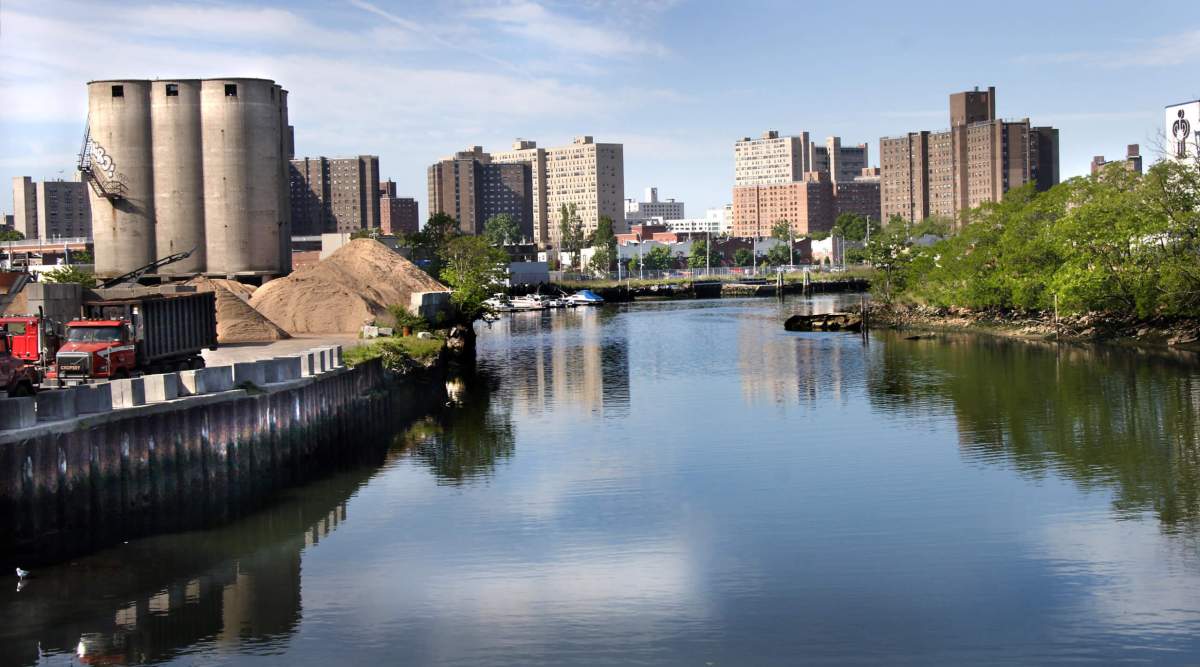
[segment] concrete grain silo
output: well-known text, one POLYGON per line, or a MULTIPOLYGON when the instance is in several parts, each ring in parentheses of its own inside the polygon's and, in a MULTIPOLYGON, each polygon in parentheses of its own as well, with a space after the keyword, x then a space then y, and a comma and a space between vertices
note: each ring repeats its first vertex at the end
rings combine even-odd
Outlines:
POLYGON ((178 277, 197 274, 264 279, 290 272, 290 209, 287 163, 292 151, 285 90, 267 79, 226 79, 133 81, 97 81, 89 83, 89 141, 79 167, 91 185, 97 275, 114 277, 175 253, 195 248, 189 259, 158 268, 157 276, 178 277))
POLYGON ((156 253, 154 227, 155 218, 150 95, 150 82, 131 80, 89 81, 89 127, 86 159, 89 165, 90 194, 96 274, 103 277, 115 276, 153 261, 156 253))
POLYGON ((179 80, 175 81, 154 81, 151 86, 150 110, 153 147, 153 173, 156 220, 155 233, 157 257, 164 257, 195 248, 190 258, 162 267, 158 272, 163 275, 192 275, 204 272, 206 267, 205 215, 201 133, 201 85, 199 80, 179 80))
POLYGON ((203 126, 202 136, 205 189, 205 226, 209 274, 278 274, 280 267, 281 234, 285 213, 281 208, 281 163, 283 159, 278 95, 274 83, 265 79, 205 79, 201 85, 203 126))
POLYGON ((284 217, 280 237, 280 274, 288 274, 292 271, 291 252, 291 242, 292 230, 290 192, 290 162, 294 157, 294 139, 292 135, 288 112, 287 100, 288 92, 281 87, 277 85, 278 105, 281 149, 280 174, 280 207, 284 217))

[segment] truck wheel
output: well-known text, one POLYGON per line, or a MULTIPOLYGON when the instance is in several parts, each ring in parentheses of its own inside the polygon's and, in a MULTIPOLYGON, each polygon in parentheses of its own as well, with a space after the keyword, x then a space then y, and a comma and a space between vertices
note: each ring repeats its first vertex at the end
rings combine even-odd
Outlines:
POLYGON ((21 382, 8 390, 8 397, 25 397, 33 395, 33 387, 27 382, 21 382))
POLYGON ((191 369, 201 369, 206 367, 206 363, 203 357, 197 356, 191 360, 190 365, 191 369))
POLYGON ((127 369, 120 369, 115 371, 111 378, 115 379, 129 379, 130 375, 127 369))

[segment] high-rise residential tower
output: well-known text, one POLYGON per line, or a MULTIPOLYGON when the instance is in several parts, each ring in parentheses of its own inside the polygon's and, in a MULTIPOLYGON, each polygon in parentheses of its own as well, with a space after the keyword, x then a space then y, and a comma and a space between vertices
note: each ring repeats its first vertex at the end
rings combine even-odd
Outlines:
POLYGON ((293 234, 299 236, 317 235, 323 233, 351 233, 358 230, 380 227, 379 158, 373 155, 361 155, 353 158, 329 158, 321 157, 293 159, 289 166, 293 234))
POLYGON ((823 147, 813 143, 807 131, 795 136, 780 136, 779 131, 769 130, 756 139, 746 137, 735 143, 735 182, 733 202, 733 235, 746 237, 770 235, 773 227, 778 221, 787 221, 798 236, 831 229, 839 211, 838 196, 847 197, 846 212, 862 210, 862 202, 877 198, 878 180, 861 178, 868 165, 869 151, 867 145, 843 146, 839 137, 828 137, 823 147))
POLYGON ((596 143, 592 136, 577 136, 570 145, 540 149, 534 141, 518 140, 510 151, 491 154, 493 161, 499 163, 519 162, 530 166, 531 177, 535 242, 544 247, 557 246, 560 242, 560 210, 565 205, 574 205, 586 234, 595 229, 601 216, 612 218, 616 232, 624 231, 624 192, 623 145, 615 143, 596 143))
POLYGON ((895 216, 911 221, 920 221, 932 216, 954 219, 963 211, 987 202, 1000 200, 1008 190, 1033 182, 1038 190, 1048 189, 1059 182, 1058 129, 1034 126, 1026 119, 1007 121, 996 118, 996 96, 994 86, 985 91, 975 90, 951 94, 950 99, 950 129, 942 132, 919 131, 880 140, 881 217, 885 220, 895 216))
POLYGON ((467 234, 482 234, 488 220, 497 215, 507 214, 515 220, 522 235, 528 238, 533 236, 533 197, 530 165, 522 162, 496 163, 479 145, 432 164, 427 171, 430 214, 445 213, 457 220, 461 232, 467 234))

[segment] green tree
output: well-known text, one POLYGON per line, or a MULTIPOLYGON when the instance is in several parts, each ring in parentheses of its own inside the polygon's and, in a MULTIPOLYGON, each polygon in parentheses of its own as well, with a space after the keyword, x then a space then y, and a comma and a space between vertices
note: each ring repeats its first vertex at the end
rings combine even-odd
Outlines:
POLYGON ((72 264, 94 264, 94 257, 91 252, 84 250, 78 251, 69 251, 69 259, 72 264))
POLYGON ((420 231, 412 236, 412 245, 415 259, 424 260, 424 267, 426 271, 436 278, 440 276, 443 250, 448 242, 460 234, 458 222, 452 217, 444 213, 437 213, 430 217, 420 231))
POLYGON ((897 226, 887 228, 871 239, 864 249, 864 255, 883 279, 873 281, 872 288, 884 302, 891 302, 904 286, 905 271, 912 259, 909 240, 903 228, 897 226))
POLYGON ((648 270, 666 270, 672 268, 674 262, 674 258, 669 248, 661 245, 652 248, 642 254, 640 260, 644 268, 648 270))
POLYGON ((769 265, 777 266, 790 265, 792 260, 792 253, 788 245, 776 245, 769 249, 766 255, 766 260, 769 265))
POLYGON ((440 252, 442 263, 441 278, 452 290, 451 301, 455 303, 461 316, 468 322, 480 318, 487 309, 484 302, 502 283, 506 275, 508 256, 504 251, 489 244, 484 238, 477 236, 459 236, 448 240, 440 252))
POLYGON ((794 230, 791 224, 785 220, 778 220, 772 225, 771 232, 771 236, 778 240, 784 241, 787 245, 788 259, 784 262, 771 262, 778 264, 788 263, 789 265, 794 264, 794 251, 793 244, 795 236, 794 230))
POLYGON ((595 251, 591 261, 592 270, 598 272, 606 272, 610 271, 617 257, 617 242, 614 230, 613 220, 608 216, 600 216, 597 227, 590 236, 590 245, 595 251))
POLYGON ((24 240, 25 238, 22 232, 15 230, 0 230, 0 242, 11 241, 17 241, 24 240))
POLYGON ((577 261, 577 253, 583 247, 584 235, 582 220, 577 211, 575 203, 563 204, 560 208, 560 249, 565 252, 572 253, 572 262, 577 261))
POLYGON ((713 251, 709 254, 710 250, 708 241, 703 239, 697 239, 692 242, 691 251, 688 257, 688 266, 691 268, 704 268, 710 266, 719 266, 721 257, 719 252, 713 251))
POLYGON ((521 237, 519 226, 516 220, 510 214, 502 213, 493 216, 486 221, 484 227, 484 236, 492 245, 501 246, 517 243, 521 237))
POLYGON ((368 238, 377 239, 381 232, 380 228, 376 227, 370 228, 361 228, 351 233, 349 238, 353 239, 368 238))
POLYGON ((881 229, 881 225, 877 220, 858 214, 847 212, 838 216, 835 222, 835 228, 839 230, 842 236, 849 241, 861 242, 866 240, 868 228, 871 236, 877 235, 881 229))
POLYGON ((738 248, 733 255, 733 261, 735 265, 740 267, 753 266, 754 258, 752 251, 746 248, 738 248))
POLYGON ((41 280, 48 283, 77 283, 86 288, 93 288, 97 285, 94 275, 90 272, 80 269, 76 266, 72 265, 63 265, 51 270, 43 272, 40 277, 41 280))

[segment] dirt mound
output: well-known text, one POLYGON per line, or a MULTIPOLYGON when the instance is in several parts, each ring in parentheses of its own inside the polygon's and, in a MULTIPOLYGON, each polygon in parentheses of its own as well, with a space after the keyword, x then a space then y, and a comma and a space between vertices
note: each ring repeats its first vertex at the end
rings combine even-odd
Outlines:
POLYGON ((187 282, 199 291, 210 291, 215 293, 216 299, 218 343, 265 342, 291 338, 289 334, 251 306, 239 293, 251 294, 255 291, 253 287, 241 285, 235 281, 219 280, 198 277, 187 282), (236 287, 227 284, 232 282, 236 287))
POLYGON ((227 289, 231 292, 245 301, 249 300, 257 289, 255 286, 228 279, 206 279, 216 285, 227 289))
POLYGON ((388 306, 399 304, 408 307, 413 292, 446 291, 445 287, 415 265, 377 241, 370 239, 356 239, 340 248, 326 259, 296 271, 287 277, 269 282, 255 292, 250 302, 253 307, 291 333, 356 333, 364 325, 387 313, 388 306))

